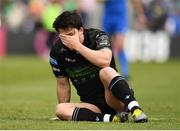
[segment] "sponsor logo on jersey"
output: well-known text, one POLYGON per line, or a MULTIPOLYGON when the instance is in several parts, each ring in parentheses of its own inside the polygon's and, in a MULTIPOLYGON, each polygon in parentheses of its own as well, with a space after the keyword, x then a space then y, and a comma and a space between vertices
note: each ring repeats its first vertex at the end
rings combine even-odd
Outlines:
POLYGON ((65 60, 69 62, 76 62, 76 59, 67 58, 66 56, 65 60))
POLYGON ((53 71, 57 71, 60 72, 60 69, 58 68, 52 67, 53 71))
POLYGON ((97 33, 96 38, 98 38, 100 34, 98 34, 97 33))
POLYGON ((101 40, 108 40, 108 36, 106 35, 102 35, 98 38, 101 40))
POLYGON ((50 61, 49 59, 50 64, 54 65, 58 65, 58 64, 57 60, 50 57, 50 61))
POLYGON ((66 52, 68 50, 62 47, 60 50, 61 53, 66 52))
POLYGON ((127 99, 131 98, 130 97, 130 95, 128 95, 124 98, 127 99))
POLYGON ((99 117, 97 115, 96 117, 96 121, 100 121, 99 117))
POLYGON ((107 45, 108 45, 108 42, 103 42, 99 43, 100 46, 107 45))

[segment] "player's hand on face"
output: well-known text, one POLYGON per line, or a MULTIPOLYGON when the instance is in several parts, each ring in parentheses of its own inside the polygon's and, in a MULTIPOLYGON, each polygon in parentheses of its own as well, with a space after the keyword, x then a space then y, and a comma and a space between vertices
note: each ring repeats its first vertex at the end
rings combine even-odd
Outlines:
POLYGON ((61 34, 59 36, 62 41, 64 45, 70 49, 75 50, 77 49, 78 44, 80 44, 78 30, 76 29, 74 29, 74 34, 73 35, 69 35, 61 34))

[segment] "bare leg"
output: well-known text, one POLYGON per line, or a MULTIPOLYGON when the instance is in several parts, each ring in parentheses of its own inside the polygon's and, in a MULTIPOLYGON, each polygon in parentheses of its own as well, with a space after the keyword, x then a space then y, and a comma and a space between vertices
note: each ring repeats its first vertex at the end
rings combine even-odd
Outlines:
POLYGON ((119 111, 123 109, 124 107, 122 103, 123 102, 128 108, 131 112, 135 122, 147 122, 148 120, 147 116, 143 113, 142 109, 140 108, 138 103, 134 97, 134 96, 131 91, 127 82, 121 77, 115 77, 120 75, 112 68, 110 67, 106 67, 102 69, 101 70, 99 75, 104 86, 105 90, 105 94, 106 100, 109 106, 110 106, 117 111, 119 111), (112 84, 111 82, 112 80, 112 84), (110 86, 112 87, 109 87, 110 86))
POLYGON ((121 33, 114 35, 113 40, 114 47, 117 51, 121 51, 122 48, 123 50, 124 46, 125 34, 121 33))
POLYGON ((123 33, 119 33, 114 35, 113 44, 113 48, 115 56, 117 56, 118 60, 119 60, 120 66, 121 75, 125 77, 128 77, 129 73, 128 68, 128 61, 126 55, 124 51, 124 46, 125 34, 123 33))
POLYGON ((59 119, 68 120, 72 120, 72 115, 74 111, 75 108, 77 107, 81 108, 85 108, 89 109, 94 112, 99 113, 101 113, 100 109, 96 106, 92 104, 86 103, 60 103, 62 104, 58 104, 56 108, 56 113, 57 117, 61 118, 59 119))
POLYGON ((113 95, 109 88, 109 85, 111 81, 114 77, 119 76, 119 75, 115 70, 110 67, 105 67, 107 68, 103 68, 100 72, 100 77, 105 89, 105 98, 108 105, 115 110, 119 112, 123 111, 124 109, 124 104, 113 95), (105 76, 107 77, 104 77, 105 76))

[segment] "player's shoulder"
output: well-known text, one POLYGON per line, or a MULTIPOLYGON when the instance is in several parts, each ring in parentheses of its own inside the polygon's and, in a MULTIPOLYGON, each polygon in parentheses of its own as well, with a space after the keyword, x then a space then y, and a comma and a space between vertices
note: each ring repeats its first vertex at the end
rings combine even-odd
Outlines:
POLYGON ((61 40, 59 38, 55 40, 51 48, 51 51, 56 52, 61 48, 62 44, 61 40))
POLYGON ((107 36, 107 34, 103 31, 99 29, 91 28, 87 29, 85 29, 86 32, 90 37, 98 39, 99 37, 103 36, 107 36))
POLYGON ((93 28, 88 28, 90 29, 85 29, 87 33, 88 31, 89 34, 96 35, 101 34, 105 34, 105 35, 107 34, 103 31, 99 29, 93 28))

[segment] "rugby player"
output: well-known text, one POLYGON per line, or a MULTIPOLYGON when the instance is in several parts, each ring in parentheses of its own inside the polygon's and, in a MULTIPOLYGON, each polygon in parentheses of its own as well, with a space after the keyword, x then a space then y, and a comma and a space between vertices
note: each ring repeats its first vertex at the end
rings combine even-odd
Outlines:
POLYGON ((136 100, 128 84, 124 78, 119 74, 117 72, 114 61, 110 44, 108 37, 105 32, 101 31, 97 29, 85 29, 83 26, 82 21, 80 17, 76 11, 65 11, 56 18, 53 24, 53 26, 59 35, 59 39, 57 41, 53 46, 50 53, 50 63, 57 82, 57 94, 58 102, 56 110, 56 116, 63 120, 84 121, 96 121, 111 122, 109 121, 118 122, 125 122, 127 119, 119 112, 123 112, 127 108, 131 113, 133 117, 135 122, 147 122, 147 116, 146 116, 136 100), (80 97, 80 103, 71 103, 70 100, 71 95, 70 88, 70 80, 78 92, 77 93, 80 97))

